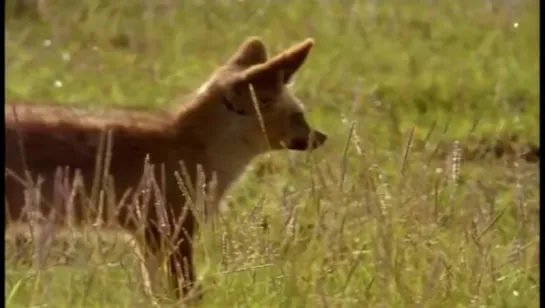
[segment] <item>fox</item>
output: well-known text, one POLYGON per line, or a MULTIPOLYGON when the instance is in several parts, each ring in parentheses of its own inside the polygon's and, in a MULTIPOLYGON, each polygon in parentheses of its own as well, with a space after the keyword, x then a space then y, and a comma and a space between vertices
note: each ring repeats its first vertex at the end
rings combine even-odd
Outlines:
POLYGON ((182 102, 177 100, 168 108, 140 109, 136 107, 118 107, 90 108, 60 103, 30 102, 5 99, 5 231, 9 224, 30 219, 25 209, 34 186, 38 187, 37 210, 44 216, 54 216, 59 224, 66 224, 70 213, 67 208, 55 204, 59 194, 59 173, 75 183, 78 178, 83 192, 92 193, 95 178, 111 179, 117 208, 102 211, 78 198, 74 198, 72 215, 79 226, 88 223, 97 217, 107 221, 113 220, 119 226, 137 239, 137 246, 143 259, 143 270, 147 277, 149 293, 153 274, 159 260, 166 260, 169 287, 180 300, 200 290, 196 280, 192 240, 199 225, 191 204, 198 196, 197 187, 206 184, 214 187, 213 195, 206 200, 212 212, 217 209, 223 197, 256 157, 269 152, 282 150, 311 151, 321 147, 327 140, 326 134, 310 126, 306 118, 304 106, 291 89, 290 85, 294 75, 306 60, 315 40, 308 38, 270 57, 264 43, 259 36, 246 38, 227 62, 215 69, 205 82, 182 102), (150 177, 163 180, 156 186, 160 192, 139 203, 128 197, 141 191, 146 174, 150 177), (96 217, 86 217, 85 212, 90 208, 96 217), (169 245, 170 253, 163 256, 165 245, 169 245), (141 204, 148 204, 149 210, 142 212, 141 204), (168 244, 160 239, 168 233, 168 244), (159 204, 163 207, 162 212, 158 210, 159 204))

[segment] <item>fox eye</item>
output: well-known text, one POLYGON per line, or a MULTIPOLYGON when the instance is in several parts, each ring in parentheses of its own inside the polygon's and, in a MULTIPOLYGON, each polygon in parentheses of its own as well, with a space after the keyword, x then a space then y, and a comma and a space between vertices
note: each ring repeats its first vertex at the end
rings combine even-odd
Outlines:
POLYGON ((264 98, 260 99, 260 102, 261 104, 266 106, 271 104, 274 100, 273 98, 264 98))
POLYGON ((273 98, 261 98, 259 101, 260 108, 264 111, 265 111, 269 110, 274 103, 275 99, 273 98))

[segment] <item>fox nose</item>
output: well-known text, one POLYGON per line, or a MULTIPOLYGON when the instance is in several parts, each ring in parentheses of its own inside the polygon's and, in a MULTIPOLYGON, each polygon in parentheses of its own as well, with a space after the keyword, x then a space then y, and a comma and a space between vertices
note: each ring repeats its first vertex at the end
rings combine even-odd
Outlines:
POLYGON ((328 137, 323 133, 319 131, 313 131, 311 137, 312 135, 311 140, 313 140, 312 144, 312 148, 315 149, 319 147, 325 143, 328 137))
POLYGON ((310 150, 315 149, 319 147, 325 143, 327 136, 319 131, 312 131, 308 137, 304 137, 298 138, 293 139, 289 142, 288 149, 300 151, 310 150))

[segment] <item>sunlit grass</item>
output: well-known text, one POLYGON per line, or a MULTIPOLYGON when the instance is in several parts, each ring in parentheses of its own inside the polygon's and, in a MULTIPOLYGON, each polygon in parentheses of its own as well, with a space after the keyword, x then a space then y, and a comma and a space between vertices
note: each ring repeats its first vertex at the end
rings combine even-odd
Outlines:
MULTIPOLYGON (((226 60, 246 36, 260 35, 272 53, 310 36, 317 44, 296 79, 295 92, 305 102, 311 122, 330 135, 327 145, 312 155, 279 153, 258 160, 226 199, 228 210, 214 223, 203 227, 197 240, 197 267, 205 290, 204 307, 326 307, 536 307, 539 301, 539 181, 536 165, 512 156, 476 160, 467 150, 480 147, 486 141, 512 143, 511 136, 517 135, 516 147, 538 142, 539 109, 538 2, 529 0, 511 1, 512 7, 495 1, 246 1, 147 1, 83 1, 44 2, 39 15, 8 15, 6 23, 6 97, 13 99, 52 100, 70 103, 152 105, 159 107, 197 88, 217 65, 226 60)), ((100 235, 92 226, 81 232, 66 231, 46 247, 44 266, 38 270, 37 243, 31 236, 29 245, 14 245, 13 236, 6 240, 6 306, 15 307, 151 307, 142 290, 136 259, 123 238, 110 232, 100 235)))

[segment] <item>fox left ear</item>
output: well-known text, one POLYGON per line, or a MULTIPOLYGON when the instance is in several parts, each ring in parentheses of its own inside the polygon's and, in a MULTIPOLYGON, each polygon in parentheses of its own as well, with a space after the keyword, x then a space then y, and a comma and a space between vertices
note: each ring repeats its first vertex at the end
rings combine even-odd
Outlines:
POLYGON ((269 77, 264 79, 273 80, 281 76, 283 84, 288 83, 295 72, 299 69, 306 59, 310 51, 314 44, 314 40, 309 38, 302 42, 289 48, 262 64, 257 65, 248 69, 244 74, 246 80, 254 80, 263 79, 263 77, 269 77))
POLYGON ((229 59, 228 63, 234 65, 241 67, 249 67, 258 64, 266 62, 267 58, 267 51, 265 46, 262 40, 258 37, 248 37, 240 46, 233 56, 229 59))

